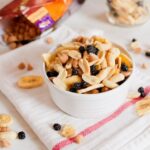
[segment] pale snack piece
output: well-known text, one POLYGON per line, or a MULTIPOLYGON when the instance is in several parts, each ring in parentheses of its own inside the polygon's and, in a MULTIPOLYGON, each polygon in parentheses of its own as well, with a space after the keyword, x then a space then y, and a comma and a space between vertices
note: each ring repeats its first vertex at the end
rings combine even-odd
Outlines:
POLYGON ((30 76, 25 76, 19 79, 17 82, 18 87, 26 89, 35 88, 41 86, 44 82, 43 77, 42 76, 32 75, 28 75, 30 76))
POLYGON ((103 84, 97 84, 90 86, 86 88, 76 91, 81 94, 84 93, 91 91, 95 89, 100 88, 104 86, 103 84))
POLYGON ((126 77, 122 74, 120 73, 113 75, 109 80, 115 83, 117 83, 124 80, 125 78, 126 77))
POLYGON ((63 80, 67 77, 67 73, 66 69, 62 69, 60 73, 59 71, 58 79, 59 77, 62 81, 63 80))
POLYGON ((115 61, 116 57, 113 53, 109 52, 108 51, 106 58, 108 66, 113 67, 115 66, 115 61))
POLYGON ((128 98, 131 98, 129 99, 140 97, 141 94, 138 92, 131 92, 128 94, 128 98))
POLYGON ((6 114, 0 114, 0 127, 5 127, 10 126, 13 122, 13 120, 11 116, 6 114))
POLYGON ((2 139, 4 140, 0 140, 0 148, 7 148, 11 146, 10 142, 8 140, 2 139))
POLYGON ((91 85, 94 85, 99 83, 100 81, 98 77, 86 74, 83 74, 82 77, 83 80, 91 85))
POLYGON ((126 64, 129 68, 132 68, 132 60, 126 55, 122 53, 118 56, 121 58, 122 63, 126 64))
POLYGON ((54 77, 53 82, 59 89, 63 90, 67 90, 67 87, 65 83, 59 78, 55 78, 54 77))
POLYGON ((80 144, 83 139, 83 136, 81 135, 77 135, 74 139, 74 141, 78 144, 80 144))
POLYGON ((6 139, 9 140, 13 140, 17 138, 17 133, 13 131, 9 131, 7 132, 0 132, 0 140, 6 139))
POLYGON ((72 75, 74 76, 69 77, 64 80, 65 84, 69 86, 75 84, 73 83, 81 82, 81 77, 77 75, 72 75))
POLYGON ((52 56, 50 52, 48 53, 46 53, 42 54, 42 57, 45 63, 47 68, 51 67, 50 66, 50 62, 51 56, 52 56))
POLYGON ((78 51, 74 50, 70 50, 68 53, 68 55, 72 58, 77 60, 81 58, 81 55, 78 51))
POLYGON ((109 74, 112 68, 110 67, 108 67, 104 69, 99 72, 96 77, 100 78, 99 79, 99 83, 100 82, 106 78, 107 78, 107 77, 109 74))
POLYGON ((69 125, 65 125, 62 129, 60 133, 63 137, 70 138, 74 136, 75 136, 76 132, 73 126, 69 125))
POLYGON ((105 86, 111 89, 118 87, 118 83, 117 85, 116 83, 106 79, 107 80, 103 80, 103 82, 102 82, 104 86, 105 86))
POLYGON ((140 45, 138 41, 134 41, 136 42, 131 42, 131 46, 130 44, 132 50, 136 53, 137 53, 137 54, 142 52, 141 46, 140 45))
POLYGON ((145 97, 144 99, 137 102, 136 105, 136 111, 139 116, 142 116, 148 113, 150 113, 150 97, 145 97))

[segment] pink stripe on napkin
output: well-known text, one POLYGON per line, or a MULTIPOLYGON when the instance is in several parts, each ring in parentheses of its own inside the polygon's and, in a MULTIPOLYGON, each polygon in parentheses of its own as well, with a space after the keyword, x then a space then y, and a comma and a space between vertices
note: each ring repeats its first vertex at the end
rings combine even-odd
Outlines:
MULTIPOLYGON (((129 107, 133 105, 138 101, 142 99, 141 97, 137 97, 139 98, 135 98, 130 101, 127 102, 122 105, 114 112, 109 116, 89 127, 80 132, 78 135, 81 135, 85 137, 86 136, 90 134, 101 127, 108 123, 117 117, 121 114, 129 107)), ((66 146, 71 144, 74 143, 75 137, 61 141, 55 145, 52 149, 53 150, 60 150, 66 146)), ((150 87, 146 87, 145 89, 145 93, 148 94, 150 93, 150 87)))

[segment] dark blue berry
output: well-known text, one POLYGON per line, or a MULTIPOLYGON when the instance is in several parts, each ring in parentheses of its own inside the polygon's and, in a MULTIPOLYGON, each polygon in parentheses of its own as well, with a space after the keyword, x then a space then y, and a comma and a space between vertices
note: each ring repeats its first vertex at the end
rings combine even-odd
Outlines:
POLYGON ((99 51, 96 47, 92 45, 88 45, 86 48, 87 52, 89 53, 93 53, 97 55, 98 51, 99 51))
POLYGON ((111 0, 107 0, 108 3, 111 3, 113 1, 111 0))
POLYGON ((53 129, 57 131, 61 130, 61 125, 57 123, 56 123, 53 125, 53 129))
POLYGON ((102 92, 102 88, 100 88, 96 89, 99 91, 100 94, 102 92))
POLYGON ((26 137, 25 133, 22 131, 18 133, 18 138, 21 139, 25 139, 26 137))
POLYGON ((146 51, 148 52, 145 52, 145 56, 150 57, 150 51, 146 51))
POLYGON ((137 41, 134 37, 132 40, 132 42, 136 42, 137 41))
POLYGON ((69 91, 75 93, 77 92, 77 89, 76 89, 72 87, 72 89, 71 87, 69 91))
POLYGON ((126 64, 122 63, 121 66, 121 70, 127 72, 128 70, 128 66, 127 68, 126 64))
POLYGON ((30 42, 32 41, 30 40, 23 40, 19 42, 24 45, 29 43, 30 42))
POLYGON ((83 56, 84 50, 85 52, 85 47, 84 46, 80 46, 79 49, 80 52, 83 56))
POLYGON ((117 83, 119 84, 120 85, 124 83, 126 79, 117 83))
POLYGON ((78 90, 82 88, 82 83, 74 83, 73 88, 77 89, 78 90))
POLYGON ((77 0, 79 4, 83 4, 85 1, 86 0, 77 0))
POLYGON ((99 70, 97 70, 95 65, 91 65, 93 66, 90 66, 90 69, 91 75, 97 75, 99 72, 99 70))
POLYGON ((54 71, 48 71, 47 74, 48 77, 56 77, 58 74, 58 72, 54 71))
POLYGON ((143 93, 144 92, 144 88, 143 87, 139 87, 138 90, 139 93, 143 93))
POLYGON ((73 68, 72 71, 72 75, 78 75, 78 69, 73 68))
POLYGON ((142 0, 139 1, 135 3, 137 4, 137 5, 142 7, 144 5, 142 0))
POLYGON ((138 91, 141 95, 139 96, 144 97, 146 96, 146 95, 143 87, 139 87, 138 90, 138 91))
POLYGON ((71 88, 70 87, 70 92, 72 92, 76 93, 78 89, 79 90, 83 88, 86 88, 88 85, 89 84, 84 81, 81 82, 76 83, 75 82, 71 88))
POLYGON ((81 87, 84 88, 86 88, 88 85, 88 83, 84 81, 81 82, 81 87))

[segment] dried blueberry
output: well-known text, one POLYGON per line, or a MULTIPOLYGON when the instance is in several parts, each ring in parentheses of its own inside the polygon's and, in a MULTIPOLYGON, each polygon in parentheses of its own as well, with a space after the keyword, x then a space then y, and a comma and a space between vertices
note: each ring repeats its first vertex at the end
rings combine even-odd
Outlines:
POLYGON ((127 64, 122 63, 121 66, 121 70, 126 72, 127 70, 128 72, 128 66, 125 65, 127 64))
POLYGON ((22 131, 18 133, 18 138, 21 139, 25 139, 26 137, 25 133, 22 131))
POLYGON ((77 89, 78 90, 82 88, 82 83, 74 83, 73 88, 77 89))
POLYGON ((143 87, 139 87, 138 90, 138 91, 141 95, 139 96, 144 97, 146 96, 146 95, 143 87))
POLYGON ((139 94, 140 93, 144 92, 144 88, 143 87, 139 87, 138 90, 139 94))
POLYGON ((79 49, 80 53, 83 54, 85 50, 85 47, 84 46, 80 46, 79 49))
POLYGON ((84 88, 86 88, 88 85, 88 83, 84 81, 81 82, 81 87, 84 88))
POLYGON ((78 75, 78 69, 73 68, 72 71, 72 75, 78 75))
POLYGON ((139 1, 135 3, 138 4, 136 5, 143 7, 144 4, 142 0, 139 1))
POLYGON ((118 13, 114 11, 113 14, 114 17, 118 17, 119 16, 118 13))
POLYGON ((111 0, 107 0, 108 3, 111 3, 113 1, 111 0))
POLYGON ((70 92, 75 92, 76 94, 77 90, 83 89, 81 88, 86 88, 88 85, 89 84, 84 81, 81 82, 76 83, 75 82, 71 88, 70 87, 70 92))
POLYGON ((87 52, 89 53, 93 53, 97 55, 98 51, 99 51, 96 47, 92 45, 88 45, 86 48, 87 52))
POLYGON ((132 40, 132 42, 136 42, 137 41, 134 37, 132 40))
POLYGON ((77 89, 76 89, 72 87, 72 89, 71 87, 69 91, 75 93, 77 92, 77 89))
POLYGON ((82 4, 86 1, 84 0, 78 0, 76 1, 80 4, 82 4))
POLYGON ((150 51, 146 51, 148 52, 145 52, 145 56, 150 57, 150 51))
POLYGON ((97 75, 99 72, 99 70, 97 70, 95 65, 92 65, 90 68, 91 75, 97 75))
POLYGON ((53 129, 57 131, 61 130, 61 125, 57 123, 56 123, 53 125, 53 129))
POLYGON ((48 77, 56 77, 58 74, 58 72, 54 71, 48 71, 47 74, 48 77))

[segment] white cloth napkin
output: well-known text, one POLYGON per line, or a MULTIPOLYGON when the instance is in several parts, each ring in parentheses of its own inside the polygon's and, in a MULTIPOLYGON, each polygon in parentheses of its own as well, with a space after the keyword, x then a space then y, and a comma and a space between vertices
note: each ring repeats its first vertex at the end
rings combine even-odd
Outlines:
MULTIPOLYGON (((52 128, 52 123, 68 124, 72 124, 76 129, 78 133, 93 124, 102 119, 103 118, 95 119, 80 119, 74 118, 66 114, 59 109, 52 101, 49 94, 46 84, 38 88, 32 89, 21 89, 16 86, 16 81, 22 76, 30 74, 42 74, 42 67, 41 54, 48 51, 50 49, 50 45, 46 44, 44 37, 43 39, 38 40, 16 50, 0 56, 0 89, 8 98, 25 120, 31 127, 45 145, 50 150, 59 142, 65 139, 60 136, 58 132, 54 131, 52 128), (17 66, 20 62, 24 62, 32 64, 34 66, 34 70, 29 72, 27 71, 18 70, 17 66)), ((100 128, 83 139, 83 143, 79 144, 74 143, 65 147, 64 150, 78 150, 76 149, 85 150, 141 150, 148 146, 150 138, 150 115, 147 115, 140 118, 136 115, 135 110, 135 106, 131 106, 131 107, 127 109, 119 116, 110 122, 100 128)), ((54 45, 68 40, 77 35, 78 34, 66 27, 61 27, 54 32, 50 35, 54 40, 54 45)), ((138 71, 136 71, 135 81, 132 86, 132 89, 136 90, 139 85, 146 85, 150 84, 150 78, 138 71)), ((102 31, 98 32, 94 31, 99 34, 102 34, 102 31)), ((91 32, 93 35, 93 31, 91 32)))

